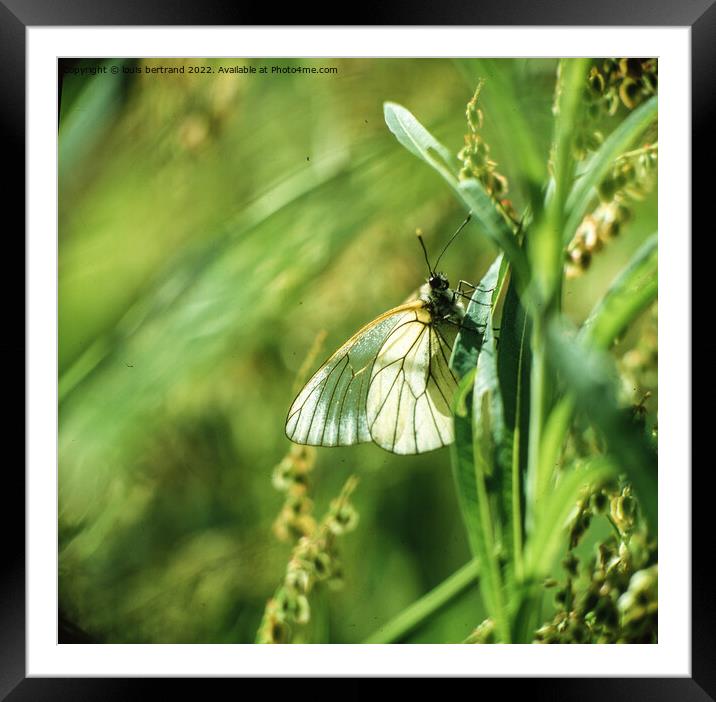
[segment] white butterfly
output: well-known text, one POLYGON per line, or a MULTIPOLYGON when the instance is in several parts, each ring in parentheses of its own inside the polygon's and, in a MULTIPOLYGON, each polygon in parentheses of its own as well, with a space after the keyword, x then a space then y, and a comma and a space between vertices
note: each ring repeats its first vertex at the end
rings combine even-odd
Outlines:
MULTIPOLYGON (((323 446, 343 446, 372 441, 395 454, 414 454, 427 452, 452 443, 454 439, 451 405, 458 383, 449 365, 453 343, 465 314, 460 287, 455 291, 451 290, 447 278, 430 265, 423 245, 430 273, 427 283, 420 288, 416 299, 387 311, 363 327, 346 342, 321 366, 296 397, 289 411, 286 423, 286 436, 296 443, 323 446)), ((448 246, 469 220, 469 216, 450 240, 448 246)))

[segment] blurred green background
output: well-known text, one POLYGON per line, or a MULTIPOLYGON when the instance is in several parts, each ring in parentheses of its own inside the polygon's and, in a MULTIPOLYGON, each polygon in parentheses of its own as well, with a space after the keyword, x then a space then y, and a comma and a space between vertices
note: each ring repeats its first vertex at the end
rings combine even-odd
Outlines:
MULTIPOLYGON (((270 529, 283 501, 271 484, 271 471, 290 447, 283 430, 297 372, 320 329, 328 331, 322 358, 371 318, 404 300, 428 273, 413 232, 419 226, 435 255, 466 215, 437 175, 401 148, 384 124, 381 106, 386 99, 406 105, 450 150, 459 151, 465 131, 465 107, 480 76, 487 79, 481 99, 485 137, 520 209, 520 156, 498 119, 501 108, 522 111, 546 160, 556 61, 530 59, 481 61, 416 59, 236 60, 154 59, 99 62, 122 69, 119 74, 64 75, 59 132, 59 585, 61 613, 95 639, 104 642, 253 642, 265 603, 283 577, 291 546, 278 542, 270 529), (217 74, 218 66, 336 66, 337 74, 217 74), (154 66, 212 66, 213 74, 147 74, 144 68, 154 66)), ((319 517, 351 472, 361 479, 353 500, 361 517, 358 529, 340 541, 346 585, 338 592, 322 592, 313 605, 316 641, 358 642, 470 559, 453 485, 447 449, 416 457, 397 457, 371 445, 338 449, 319 449, 311 491, 319 517)), ((567 313, 579 321, 644 238, 657 228, 654 202, 640 204, 634 226, 566 290, 567 313)), ((410 637, 409 641, 461 641, 483 618, 479 595, 474 588, 410 637)), ((440 262, 451 281, 479 279, 496 253, 472 224, 440 262)), ((73 61, 71 67, 96 66, 98 61, 73 61)))

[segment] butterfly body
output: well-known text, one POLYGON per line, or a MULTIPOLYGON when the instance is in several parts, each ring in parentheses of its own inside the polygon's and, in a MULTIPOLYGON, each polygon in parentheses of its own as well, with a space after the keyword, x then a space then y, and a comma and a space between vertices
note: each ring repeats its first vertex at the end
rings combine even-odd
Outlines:
POLYGON ((464 306, 442 273, 431 273, 428 282, 419 289, 417 298, 384 313, 362 328, 338 349, 318 370, 295 399, 289 411, 286 424, 286 436, 296 443, 326 446, 343 446, 372 441, 388 451, 400 454, 423 453, 452 443, 454 437, 451 410, 452 399, 457 388, 457 381, 449 366, 452 345, 465 313, 464 306))
POLYGON ((455 292, 450 289, 448 279, 441 273, 436 273, 430 277, 427 283, 419 289, 419 298, 425 302, 432 319, 436 321, 448 321, 459 326, 465 314, 465 310, 461 300, 455 292))

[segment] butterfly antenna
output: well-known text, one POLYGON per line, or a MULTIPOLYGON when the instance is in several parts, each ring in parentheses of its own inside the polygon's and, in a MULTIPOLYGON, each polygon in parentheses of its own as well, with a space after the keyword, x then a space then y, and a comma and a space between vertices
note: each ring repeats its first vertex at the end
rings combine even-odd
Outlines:
POLYGON ((433 269, 437 269, 438 264, 443 255, 450 245, 454 240, 460 232, 467 224, 471 218, 471 211, 467 216, 464 222, 459 226, 457 230, 452 236, 443 249, 438 258, 433 269))
POLYGON ((430 264, 428 255, 427 250, 422 237, 422 232, 419 228, 416 232, 416 235, 419 241, 423 251, 430 275, 434 275, 434 271, 430 264))

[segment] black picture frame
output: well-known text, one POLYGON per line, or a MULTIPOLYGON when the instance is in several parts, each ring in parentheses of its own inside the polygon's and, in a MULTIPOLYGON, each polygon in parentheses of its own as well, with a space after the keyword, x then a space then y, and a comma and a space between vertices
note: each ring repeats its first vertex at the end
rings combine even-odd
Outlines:
MULTIPOLYGON (((704 216, 712 198, 713 134, 715 101, 716 35, 716 0, 693 0, 676 4, 666 0, 602 0, 598 3, 557 0, 514 0, 479 4, 450 0, 434 4, 368 4, 352 8, 351 25, 518 25, 679 26, 691 28, 692 144, 698 144, 692 155, 692 221, 704 223, 704 236, 714 229, 704 216)), ((8 212, 12 209, 24 227, 25 148, 25 28, 33 26, 124 25, 265 25, 276 10, 269 6, 227 4, 212 0, 194 3, 171 0, 114 3, 100 0, 0 0, 0 82, 3 101, 1 112, 5 172, 10 175, 2 191, 8 212)), ((710 466, 707 462, 692 471, 693 522, 691 678, 596 678, 484 680, 484 686, 500 685, 501 695, 522 685, 529 699, 692 700, 716 700, 716 608, 713 584, 708 572, 712 557, 698 559, 697 554, 714 554, 714 531, 706 502, 712 499, 707 484, 710 466)), ((25 678, 25 547, 17 513, 3 508, 3 566, 0 577, 0 698, 12 701, 63 699, 123 699, 141 696, 140 689, 150 681, 88 678, 25 678)), ((282 25, 342 24, 339 18, 328 17, 323 9, 302 3, 287 5, 281 12, 282 25)), ((6 508, 11 502, 23 504, 24 478, 17 462, 7 462, 3 478, 6 508)), ((17 368, 18 345, 2 344, 5 368, 17 368)), ((17 287, 10 276, 3 276, 7 302, 17 299, 17 287)), ((19 258, 6 266, 8 271, 24 262, 24 247, 19 258)), ((15 412, 18 425, 25 413, 15 412)), ((701 414, 701 422, 712 413, 701 414)), ((5 308, 12 314, 13 304, 5 308)))

